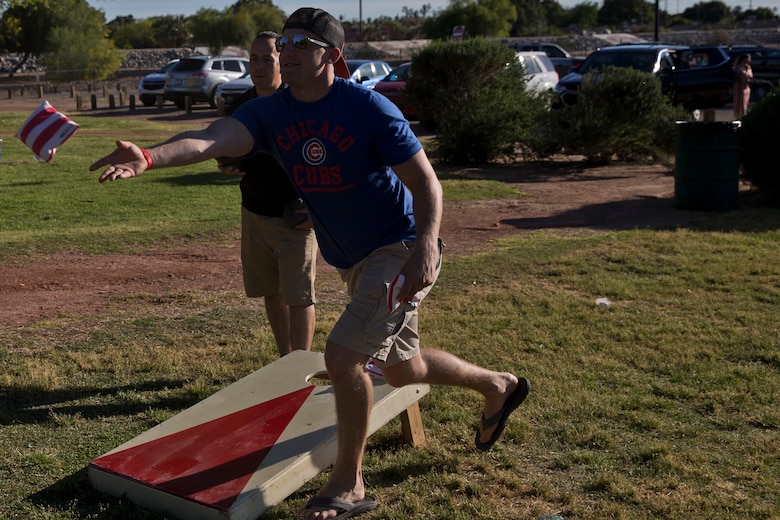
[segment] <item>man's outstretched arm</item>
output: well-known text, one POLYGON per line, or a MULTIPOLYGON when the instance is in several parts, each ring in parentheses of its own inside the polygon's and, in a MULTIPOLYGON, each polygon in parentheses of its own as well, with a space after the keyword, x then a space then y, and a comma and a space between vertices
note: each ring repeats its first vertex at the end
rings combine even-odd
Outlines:
POLYGON ((151 167, 160 168, 192 164, 222 156, 234 157, 248 154, 253 148, 253 138, 244 125, 233 118, 220 118, 203 130, 182 132, 159 144, 149 147, 145 156, 141 148, 129 141, 117 141, 115 150, 110 154, 100 159, 90 166, 90 171, 94 171, 102 167, 107 166, 99 178, 99 182, 111 181, 133 177, 139 175, 151 167))

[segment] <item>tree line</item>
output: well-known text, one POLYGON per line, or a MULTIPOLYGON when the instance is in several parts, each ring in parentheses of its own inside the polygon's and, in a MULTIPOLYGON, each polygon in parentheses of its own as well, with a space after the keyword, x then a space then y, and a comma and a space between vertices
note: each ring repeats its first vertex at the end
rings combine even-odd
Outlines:
MULTIPOLYGON (((137 19, 130 13, 107 22, 103 12, 90 6, 86 0, 0 0, 0 53, 16 53, 22 57, 8 74, 12 76, 32 58, 43 59, 50 79, 71 80, 82 79, 101 80, 111 76, 121 65, 123 49, 134 49, 206 46, 214 54, 231 45, 247 48, 256 33, 262 30, 281 30, 287 15, 270 0, 240 0, 225 9, 203 8, 191 16, 171 15, 137 19)), ((625 30, 628 26, 642 31, 655 22, 655 4, 644 0, 604 0, 603 4, 585 1, 566 9, 555 0, 450 0, 447 7, 435 11, 426 3, 418 9, 404 7, 400 15, 361 20, 341 20, 350 39, 366 41, 449 38, 454 26, 465 26, 469 37, 497 37, 557 35, 596 28, 625 30)), ((743 21, 780 19, 774 10, 763 7, 747 10, 729 7, 719 0, 698 3, 673 16, 663 11, 658 14, 661 27, 734 24, 743 21)))

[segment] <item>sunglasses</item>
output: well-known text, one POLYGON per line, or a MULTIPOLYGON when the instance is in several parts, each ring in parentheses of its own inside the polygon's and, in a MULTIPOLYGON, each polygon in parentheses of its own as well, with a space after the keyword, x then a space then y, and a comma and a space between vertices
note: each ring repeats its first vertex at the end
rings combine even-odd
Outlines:
POLYGON ((282 36, 277 39, 275 45, 277 51, 280 52, 291 42, 295 49, 301 51, 308 49, 310 42, 321 47, 332 47, 330 44, 307 36, 303 34, 297 34, 291 38, 287 36, 282 36))

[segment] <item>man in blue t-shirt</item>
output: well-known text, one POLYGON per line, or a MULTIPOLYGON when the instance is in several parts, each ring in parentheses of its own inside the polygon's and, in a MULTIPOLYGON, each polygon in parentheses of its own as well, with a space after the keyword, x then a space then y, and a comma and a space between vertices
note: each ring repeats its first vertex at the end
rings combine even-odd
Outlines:
POLYGON ((487 450, 499 439, 508 418, 530 392, 529 380, 479 367, 446 352, 419 346, 417 306, 435 283, 441 264, 441 243, 438 236, 442 212, 442 191, 433 167, 400 111, 380 94, 343 80, 350 75, 343 58, 344 30, 336 19, 320 9, 300 8, 290 16, 277 43, 283 80, 290 87, 278 93, 250 101, 230 116, 216 121, 204 130, 184 132, 146 150, 126 141, 117 141, 117 150, 90 166, 91 171, 106 166, 99 182, 134 177, 148 169, 190 164, 222 156, 243 156, 254 151, 271 154, 284 166, 309 211, 323 258, 336 267, 347 284, 350 302, 328 337, 324 356, 335 395, 339 437, 337 458, 327 483, 299 513, 304 520, 352 517, 378 507, 376 500, 366 494, 361 470, 372 403, 372 383, 364 365, 372 358, 392 386, 425 383, 466 387, 481 393, 486 400, 474 442, 478 449, 487 450))

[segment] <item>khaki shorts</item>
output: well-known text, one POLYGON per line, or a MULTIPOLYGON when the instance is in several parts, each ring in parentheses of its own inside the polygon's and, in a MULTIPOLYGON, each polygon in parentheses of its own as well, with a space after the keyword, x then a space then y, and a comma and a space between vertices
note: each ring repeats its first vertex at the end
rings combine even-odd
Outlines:
MULTIPOLYGON (((391 366, 419 355, 418 310, 416 305, 404 301, 393 313, 388 310, 388 288, 391 283, 411 254, 414 243, 399 243, 380 248, 350 269, 339 269, 342 279, 346 282, 351 301, 329 335, 329 340, 347 349, 374 358, 378 366, 391 366)), ((421 300, 431 289, 433 284, 419 293, 421 300)), ((440 255, 437 267, 437 278, 441 265, 441 245, 440 241, 440 255)))
POLYGON ((242 230, 241 255, 245 291, 248 298, 281 295, 283 303, 292 306, 307 306, 316 302, 314 284, 316 272, 317 241, 312 230, 300 230, 289 227, 285 219, 258 215, 242 207, 242 230))

